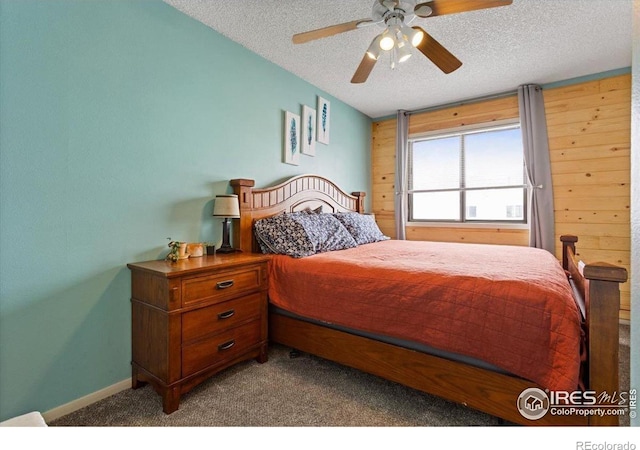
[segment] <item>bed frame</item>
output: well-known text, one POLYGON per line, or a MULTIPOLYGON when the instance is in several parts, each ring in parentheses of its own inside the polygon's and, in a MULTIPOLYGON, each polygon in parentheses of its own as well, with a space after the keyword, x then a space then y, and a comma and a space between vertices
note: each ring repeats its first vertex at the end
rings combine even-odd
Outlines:
MULTIPOLYGON (((523 417, 517 409, 517 399, 525 389, 535 387, 542 388, 527 380, 389 344, 270 312, 269 319, 269 339, 274 342, 379 376, 388 380, 479 410, 510 422, 526 425, 595 425, 616 426, 619 422, 617 416, 561 416, 549 414, 535 421, 523 417)), ((582 369, 581 382, 585 389, 608 394, 619 393, 618 368, 619 334, 619 284, 627 280, 626 269, 605 263, 599 263, 584 265, 576 259, 575 243, 579 240, 574 236, 561 236, 563 247, 562 263, 573 289, 577 301, 584 306, 586 343, 586 359, 582 369)), ((231 184, 240 201, 240 213, 239 226, 234 226, 234 243, 244 252, 260 252, 253 231, 253 224, 257 220, 283 212, 291 212, 323 205, 323 212, 338 212, 353 211, 364 213, 364 192, 346 193, 328 179, 315 175, 300 175, 269 188, 255 189, 253 179, 231 179, 231 184)))

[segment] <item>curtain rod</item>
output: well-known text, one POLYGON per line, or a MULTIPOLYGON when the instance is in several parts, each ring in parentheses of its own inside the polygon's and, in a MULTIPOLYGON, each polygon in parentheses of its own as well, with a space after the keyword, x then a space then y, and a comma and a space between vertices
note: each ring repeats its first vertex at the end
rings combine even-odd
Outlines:
POLYGON ((420 113, 429 112, 442 109, 474 103, 479 102, 491 100, 506 97, 513 95, 517 95, 518 91, 516 90, 509 91, 485 96, 471 99, 463 100, 446 104, 429 107, 416 110, 404 111, 407 116, 420 113))

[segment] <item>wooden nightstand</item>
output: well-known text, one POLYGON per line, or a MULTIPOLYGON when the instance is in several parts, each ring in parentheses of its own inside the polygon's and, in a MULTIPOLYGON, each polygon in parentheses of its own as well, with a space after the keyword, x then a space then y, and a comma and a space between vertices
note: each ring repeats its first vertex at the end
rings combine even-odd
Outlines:
POLYGON ((267 362, 267 271, 268 255, 235 253, 182 260, 177 262, 151 261, 127 264, 131 271, 132 335, 132 388, 137 388, 149 382, 162 397, 164 413, 170 414, 178 409, 181 395, 216 373, 239 362, 253 358, 262 363, 267 362))

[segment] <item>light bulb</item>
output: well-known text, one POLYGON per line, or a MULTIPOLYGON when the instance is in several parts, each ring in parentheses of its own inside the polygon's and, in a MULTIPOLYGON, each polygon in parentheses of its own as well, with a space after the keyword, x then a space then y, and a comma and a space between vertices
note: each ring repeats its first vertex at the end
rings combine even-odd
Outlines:
POLYGON ((386 51, 390 50, 394 47, 394 42, 392 37, 386 36, 388 37, 383 38, 380 43, 380 48, 386 51))
POLYGON ((424 38, 424 33, 422 30, 411 28, 406 25, 402 27, 402 33, 403 37, 409 41, 415 48, 421 43, 424 38))
POLYGON ((423 32, 419 30, 412 30, 415 32, 414 34, 410 39, 411 42, 414 47, 417 47, 422 41, 424 37, 424 32, 423 32))
POLYGON ((388 51, 392 49, 395 45, 395 39, 389 34, 385 32, 386 35, 381 38, 379 45, 382 50, 388 51))

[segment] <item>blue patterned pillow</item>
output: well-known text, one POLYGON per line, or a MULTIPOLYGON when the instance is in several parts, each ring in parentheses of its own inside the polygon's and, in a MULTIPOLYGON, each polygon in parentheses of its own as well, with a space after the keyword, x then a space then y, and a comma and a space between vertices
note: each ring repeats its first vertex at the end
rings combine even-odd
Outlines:
POLYGON ((351 248, 357 246, 356 242, 343 225, 331 214, 310 214, 306 212, 295 212, 275 216, 255 221, 254 228, 256 237, 263 253, 271 253, 289 255, 297 258, 323 252, 351 248))
POLYGON ((315 214, 308 214, 299 216, 295 218, 305 229, 314 246, 316 253, 321 253, 330 251, 341 250, 356 247, 357 244, 351 235, 347 230, 332 214, 317 213, 315 214))
POLYGON ((358 245, 376 242, 390 239, 389 237, 384 235, 379 228, 375 220, 374 216, 360 214, 356 212, 349 212, 345 213, 339 213, 333 214, 344 226, 353 237, 355 241, 358 245))
POLYGON ((303 226, 295 219, 297 216, 306 215, 309 213, 299 212, 287 214, 281 214, 256 221, 254 225, 254 231, 258 242, 263 253, 283 254, 295 257, 303 257, 315 254, 315 248, 303 226))

